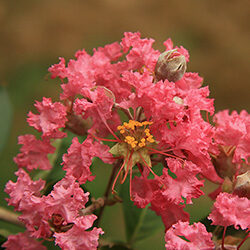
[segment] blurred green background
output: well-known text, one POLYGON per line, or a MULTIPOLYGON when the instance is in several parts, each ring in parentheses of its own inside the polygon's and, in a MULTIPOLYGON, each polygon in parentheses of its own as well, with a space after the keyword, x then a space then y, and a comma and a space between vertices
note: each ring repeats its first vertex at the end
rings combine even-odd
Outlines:
MULTIPOLYGON (((215 105, 216 111, 223 109, 238 110, 246 109, 249 113, 250 104, 249 99, 250 88, 249 81, 250 36, 249 31, 250 16, 249 14, 250 4, 249 0, 188 0, 184 1, 164 0, 74 0, 70 1, 62 0, 45 0, 41 1, 31 0, 21 1, 0 1, 0 82, 2 94, 0 98, 5 100, 6 106, 1 108, 1 130, 5 131, 0 140, 4 147, 0 153, 1 180, 0 187, 0 206, 7 206, 4 200, 6 196, 3 191, 5 184, 9 179, 15 180, 14 172, 17 168, 11 159, 18 153, 17 135, 35 132, 27 126, 26 119, 29 110, 35 111, 33 106, 35 99, 40 101, 43 96, 52 97, 54 102, 59 99, 60 86, 58 80, 51 80, 46 70, 49 66, 58 62, 58 57, 72 58, 77 49, 85 48, 90 54, 93 48, 121 40, 124 31, 140 31, 143 37, 151 37, 155 39, 155 49, 164 50, 163 41, 171 37, 175 45, 183 45, 190 52, 190 61, 188 65, 188 71, 197 72, 204 78, 204 84, 210 86, 211 97, 215 99, 215 105), (7 121, 11 119, 11 124, 7 121)), ((108 226, 107 230, 108 236, 114 235, 116 239, 125 239, 124 224, 122 213, 119 205, 113 208, 107 208, 104 220, 108 226), (111 214, 116 226, 108 222, 111 214)), ((164 249, 163 229, 157 235, 138 245, 138 249, 164 249)), ((195 211, 197 218, 205 215, 210 204, 205 198, 205 201, 196 205, 195 211)), ((98 178, 99 186, 96 194, 102 195, 107 179, 98 178)), ((111 171, 107 166, 98 170, 103 176, 111 171)), ((8 224, 1 222, 0 227, 8 229, 8 224)))

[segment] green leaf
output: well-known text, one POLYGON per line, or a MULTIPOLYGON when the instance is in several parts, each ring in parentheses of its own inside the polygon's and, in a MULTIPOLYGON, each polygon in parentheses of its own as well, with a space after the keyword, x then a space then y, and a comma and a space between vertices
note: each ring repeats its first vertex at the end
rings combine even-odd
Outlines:
POLYGON ((123 209, 125 221, 126 229, 126 235, 128 243, 132 245, 137 241, 142 240, 155 234, 163 225, 160 217, 155 214, 154 212, 149 209, 149 206, 143 209, 137 208, 134 204, 130 199, 129 190, 129 179, 128 177, 124 184, 121 186, 120 195, 123 201, 123 209))
POLYGON ((52 250, 60 250, 61 248, 57 245, 55 245, 55 241, 45 241, 44 240, 43 245, 47 247, 47 249, 52 250))
POLYGON ((112 250, 110 249, 115 250, 132 250, 132 248, 131 248, 124 243, 122 242, 112 242, 112 243, 101 247, 101 250, 112 250))
POLYGON ((3 149, 8 137, 10 131, 12 119, 12 109, 8 94, 7 93, 6 89, 4 87, 0 86, 0 118, 1 116, 0 123, 0 129, 1 127, 0 134, 0 151, 1 153, 3 149))

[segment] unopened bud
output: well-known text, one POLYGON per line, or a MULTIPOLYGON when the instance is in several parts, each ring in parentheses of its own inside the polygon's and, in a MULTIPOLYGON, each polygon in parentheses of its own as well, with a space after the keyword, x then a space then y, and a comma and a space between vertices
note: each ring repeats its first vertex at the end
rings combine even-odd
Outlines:
POLYGON ((160 55, 156 64, 155 71, 156 81, 164 80, 166 79, 171 82, 175 82, 181 79, 183 76, 186 70, 186 61, 185 56, 181 54, 175 49, 173 50, 166 51, 160 55))
POLYGON ((241 197, 248 197, 246 198, 250 199, 250 170, 249 170, 245 173, 237 176, 236 183, 234 189, 234 193, 241 197))
POLYGON ((220 154, 217 156, 213 156, 212 159, 213 164, 218 175, 222 178, 228 177, 232 180, 236 172, 236 166, 232 161, 235 149, 235 147, 229 147, 221 145, 219 146, 220 154))

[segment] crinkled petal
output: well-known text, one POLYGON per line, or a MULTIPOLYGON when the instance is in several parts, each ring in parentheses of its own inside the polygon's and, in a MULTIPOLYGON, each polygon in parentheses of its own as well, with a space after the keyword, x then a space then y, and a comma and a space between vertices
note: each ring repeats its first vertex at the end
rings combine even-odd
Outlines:
POLYGON ((174 179, 168 175, 167 169, 163 169, 163 182, 166 183, 166 188, 163 194, 171 201, 177 204, 183 202, 183 197, 186 201, 186 204, 192 204, 192 198, 197 198, 204 194, 200 189, 203 185, 204 181, 197 180, 196 174, 200 171, 194 163, 187 161, 183 163, 175 159, 171 158, 166 158, 169 169, 176 175, 176 178, 174 179))
POLYGON ((44 96, 42 102, 36 102, 35 106, 40 114, 36 115, 31 112, 29 112, 28 116, 29 118, 27 120, 30 126, 32 126, 39 131, 43 132, 43 137, 56 138, 61 138, 65 136, 64 132, 59 131, 59 128, 61 128, 65 127, 65 123, 67 120, 66 115, 67 115, 66 111, 66 107, 62 104, 58 102, 52 103, 51 98, 46 98, 44 96))
POLYGON ((166 249, 171 250, 179 250, 183 249, 188 250, 210 250, 214 249, 214 244, 212 240, 212 234, 207 232, 205 226, 199 222, 192 225, 191 224, 190 226, 188 222, 183 222, 179 221, 179 222, 175 224, 166 232, 165 236, 166 246, 165 244, 166 249), (184 239, 180 237, 184 237, 186 239, 184 239))
POLYGON ((48 249, 46 247, 42 245, 42 243, 33 238, 29 236, 28 232, 23 232, 25 233, 20 233, 16 235, 10 235, 8 238, 8 239, 2 246, 6 248, 6 250, 44 250, 48 249))
POLYGON ((211 220, 213 225, 218 225, 225 226, 225 227, 233 225, 237 229, 239 229, 239 226, 244 230, 250 227, 250 200, 244 197, 240 198, 236 195, 222 192, 218 195, 214 204, 213 209, 211 213, 208 218, 211 220))
POLYGON ((55 149, 50 143, 48 140, 37 140, 35 136, 34 135, 30 135, 26 134, 28 135, 19 136, 18 139, 18 144, 23 144, 23 145, 20 150, 21 152, 14 159, 15 163, 20 167, 26 167, 29 171, 33 169, 37 169, 37 168, 45 170, 51 169, 51 165, 48 159, 48 154, 50 154, 54 153, 55 149))
POLYGON ((102 159, 105 163, 112 163, 114 160, 112 156, 109 152, 109 147, 98 142, 94 142, 89 136, 82 144, 77 141, 79 140, 75 137, 72 141, 72 143, 67 153, 63 155, 63 170, 67 171, 68 176, 73 175, 81 184, 87 181, 92 181, 95 177, 91 175, 90 166, 94 157, 98 157, 102 159))
POLYGON ((81 250, 97 249, 99 236, 100 234, 104 234, 101 228, 94 228, 90 231, 86 231, 86 226, 85 220, 88 220, 90 216, 91 218, 92 216, 92 223, 88 226, 91 227, 93 222, 93 220, 97 217, 93 215, 89 215, 89 216, 80 217, 76 219, 74 226, 71 229, 64 233, 54 233, 55 241, 62 249, 63 250, 76 250, 83 249, 81 250))
POLYGON ((40 196, 40 191, 44 188, 45 184, 45 181, 40 179, 36 181, 32 181, 30 177, 23 169, 20 169, 15 173, 18 177, 17 182, 15 183, 10 180, 6 185, 5 190, 5 192, 9 194, 10 198, 6 200, 8 200, 8 204, 14 206, 18 211, 19 204, 21 200, 22 200, 25 193, 28 193, 40 196))

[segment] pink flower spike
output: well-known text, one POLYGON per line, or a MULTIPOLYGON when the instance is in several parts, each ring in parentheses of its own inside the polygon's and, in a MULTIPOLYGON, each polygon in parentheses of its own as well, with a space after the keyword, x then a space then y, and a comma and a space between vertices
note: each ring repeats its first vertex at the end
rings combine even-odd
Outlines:
POLYGON ((2 246, 6 248, 6 250, 46 250, 47 248, 41 244, 42 243, 33 238, 29 236, 28 232, 23 232, 25 233, 20 233, 16 235, 10 235, 8 238, 8 239, 2 246))
POLYGON ((67 115, 66 111, 66 107, 62 104, 58 102, 52 103, 51 98, 47 98, 43 97, 43 101, 41 102, 36 101, 36 102, 35 106, 40 114, 36 115, 31 112, 29 112, 28 116, 29 118, 27 120, 30 126, 32 126, 39 131, 43 132, 43 137, 56 138, 61 138, 67 135, 63 132, 59 131, 59 128, 61 128, 65 127, 65 123, 67 120, 66 115, 67 115))
POLYGON ((183 222, 179 221, 179 222, 175 224, 166 232, 165 236, 166 246, 165 244, 166 249, 171 250, 183 249, 188 250, 210 250, 214 249, 214 244, 211 238, 212 238, 212 234, 207 232, 205 227, 202 223, 198 222, 191 225, 190 226, 188 222, 183 222), (184 239, 180 237, 185 237, 185 239, 184 239))
POLYGON ((239 225, 243 230, 250 228, 250 200, 244 197, 245 198, 240 198, 236 195, 227 193, 220 193, 217 197, 212 211, 208 217, 212 222, 213 225, 220 225, 225 227, 233 225, 237 229, 239 229, 239 225))
POLYGON ((15 173, 18 177, 17 182, 15 183, 10 180, 6 185, 5 190, 5 192, 9 194, 10 198, 6 200, 8 200, 8 204, 14 206, 18 211, 19 204, 21 200, 22 200, 25 193, 31 193, 29 194, 40 196, 40 191, 44 188, 45 184, 45 180, 32 181, 29 176, 23 169, 20 169, 15 173))
POLYGON ((21 152, 14 159, 15 163, 20 167, 26 167, 29 171, 33 169, 37 169, 37 168, 45 170, 51 169, 51 165, 48 159, 48 154, 50 154, 54 153, 55 149, 50 143, 48 140, 37 140, 35 136, 27 134, 28 135, 19 136, 18 139, 18 144, 23 144, 23 145, 20 150, 21 152))

